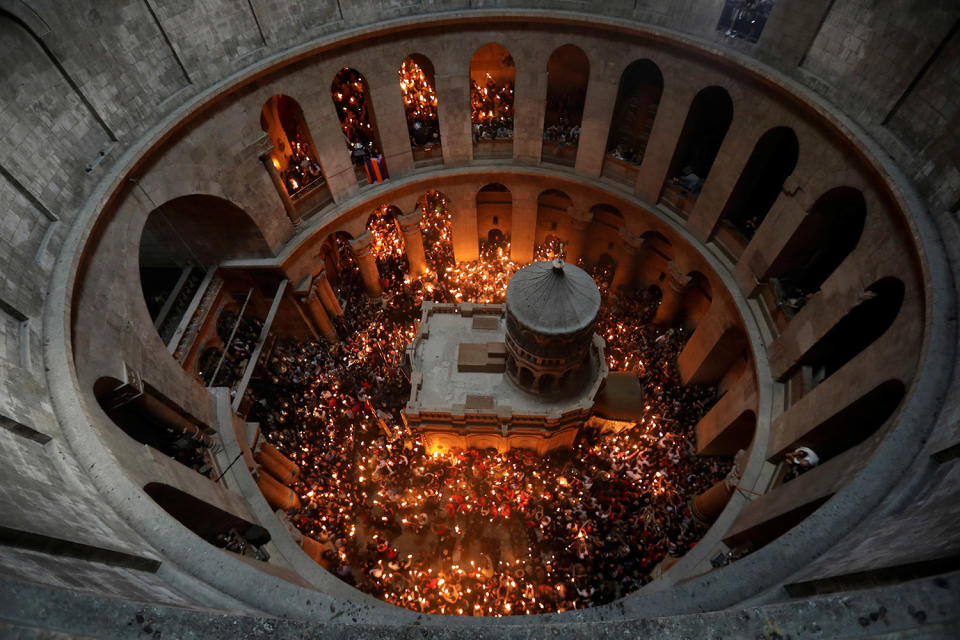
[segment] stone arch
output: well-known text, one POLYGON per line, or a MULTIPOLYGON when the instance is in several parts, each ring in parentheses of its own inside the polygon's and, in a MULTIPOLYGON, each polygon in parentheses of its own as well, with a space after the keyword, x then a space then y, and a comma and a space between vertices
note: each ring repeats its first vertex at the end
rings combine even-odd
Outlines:
POLYGON ((436 85, 434 65, 427 56, 417 53, 412 53, 402 60, 399 71, 401 91, 403 95, 404 107, 409 136, 414 155, 414 160, 420 167, 442 162, 442 152, 438 111, 438 102, 435 90, 436 85))
POLYGON ((811 389, 824 381, 865 350, 885 333, 897 318, 904 300, 905 288, 902 281, 894 277, 885 277, 868 286, 861 297, 861 302, 846 314, 799 359, 798 364, 812 368, 811 389))
POLYGON ((575 164, 579 135, 590 72, 589 60, 583 50, 573 44, 566 44, 555 49, 548 60, 547 69, 547 87, 541 160, 571 166, 575 164))
POLYGON ((733 103, 727 90, 719 86, 709 86, 698 92, 692 101, 681 133, 677 141, 667 173, 667 178, 661 193, 661 200, 685 218, 689 214, 704 182, 707 178, 722 144, 733 118, 733 103))
POLYGON ((512 195, 509 189, 501 183, 491 183, 481 188, 477 194, 476 201, 478 228, 482 247, 485 242, 490 242, 490 232, 495 229, 500 232, 504 241, 509 243, 512 223, 512 195))
POLYGON ((730 229, 735 235, 734 247, 730 247, 735 258, 739 256, 781 194, 784 181, 794 172, 799 156, 799 142, 792 128, 782 126, 771 129, 763 134, 757 142, 724 207, 719 222, 730 229))
POLYGON ((473 55, 470 63, 471 105, 474 151, 474 158, 512 157, 513 149, 515 63, 508 50, 497 42, 490 42, 480 47, 473 55))
MULTIPOLYGON (((536 236, 535 241, 536 245, 546 247, 548 244, 547 239, 551 236, 558 239, 569 241, 572 230, 568 211, 572 204, 571 198, 562 191, 554 189, 548 189, 538 194, 537 203, 536 236)), ((553 242, 551 246, 554 250, 559 249, 558 242, 553 242)))
POLYGON ((310 187, 325 181, 315 144, 304 117, 302 109, 296 100, 286 94, 276 94, 267 100, 261 111, 260 121, 261 129, 269 135, 274 147, 268 155, 270 164, 276 172, 288 196, 293 196, 310 187))
POLYGON ((335 76, 331 85, 331 97, 338 117, 348 150, 355 165, 362 164, 365 157, 376 157, 380 155, 382 148, 373 107, 373 101, 369 91, 369 86, 362 73, 349 67, 344 67, 335 76))
POLYGON ((606 145, 606 154, 602 171, 603 175, 632 185, 636 182, 637 168, 641 165, 657 113, 664 86, 663 74, 652 60, 642 59, 630 63, 621 74, 615 105, 606 145))
POLYGON ((867 211, 864 197, 858 189, 844 186, 831 189, 819 197, 773 262, 766 275, 777 280, 776 286, 783 294, 802 298, 819 290, 822 285, 856 247, 865 225, 867 211))

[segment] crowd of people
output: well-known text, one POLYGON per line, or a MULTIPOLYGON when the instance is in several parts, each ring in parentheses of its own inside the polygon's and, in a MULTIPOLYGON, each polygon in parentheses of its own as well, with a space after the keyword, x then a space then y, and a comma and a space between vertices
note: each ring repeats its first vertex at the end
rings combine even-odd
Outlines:
POLYGON ((437 113, 437 97, 425 72, 411 57, 403 61, 400 71, 400 86, 403 94, 406 117, 411 144, 413 148, 431 148, 440 142, 439 123, 437 113))
POLYGON ((514 92, 512 83, 506 81, 501 85, 488 73, 482 86, 475 81, 471 81, 471 95, 473 138, 474 143, 484 140, 509 139, 513 138, 513 102, 514 92))
POLYGON ((323 176, 319 162, 313 156, 298 132, 290 142, 290 152, 287 156, 286 169, 282 171, 281 177, 289 195, 293 195, 315 182, 322 180, 323 176))
MULTIPOLYGON (((407 275, 395 225, 374 223, 372 233, 384 236, 378 264, 386 286, 383 301, 373 302, 365 295, 357 266, 348 249, 340 252, 339 292, 346 313, 336 323, 341 342, 279 342, 267 364, 268 374, 256 384, 250 420, 258 421, 271 442, 302 467, 295 489, 303 506, 287 514, 298 528, 324 546, 323 565, 344 580, 384 600, 418 611, 463 615, 506 615, 568 610, 609 602, 642 586, 665 556, 682 556, 704 533, 689 511, 688 501, 723 477, 730 467, 727 461, 696 456, 692 428, 715 400, 715 388, 681 385, 674 363, 690 332, 651 324, 659 299, 651 293, 605 291, 597 331, 606 341, 609 369, 636 372, 646 392, 648 413, 635 427, 612 434, 585 430, 575 447, 542 457, 527 451, 464 450, 444 453, 427 451, 416 433, 407 429, 400 415, 411 390, 400 357, 414 333, 421 300, 502 302, 509 277, 521 266, 509 260, 509 247, 495 247, 474 263, 453 263, 449 245, 449 212, 441 195, 433 193, 420 203, 429 271, 423 279, 407 275)), ((538 247, 537 259, 551 257, 560 246, 538 247)))

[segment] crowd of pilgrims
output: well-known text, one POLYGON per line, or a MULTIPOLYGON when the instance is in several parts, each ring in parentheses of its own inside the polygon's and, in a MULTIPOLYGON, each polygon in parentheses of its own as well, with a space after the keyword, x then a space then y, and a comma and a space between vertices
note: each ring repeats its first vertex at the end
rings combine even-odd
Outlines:
POLYGON ((482 85, 474 80, 471 81, 471 95, 473 138, 474 143, 484 140, 509 139, 513 137, 513 106, 514 90, 511 82, 498 83, 496 79, 488 73, 482 85))
MULTIPOLYGON (((400 414, 411 390, 399 356, 414 334, 420 301, 502 301, 507 280, 520 266, 508 260, 509 246, 487 247, 478 262, 455 265, 449 245, 449 214, 437 199, 425 202, 424 231, 430 274, 420 280, 408 277, 400 240, 387 214, 373 221, 372 229, 382 242, 378 264, 386 290, 381 304, 364 294, 357 265, 346 247, 341 247, 339 289, 346 314, 336 321, 341 343, 281 341, 268 362, 269 375, 254 389, 257 400, 248 419, 258 421, 272 443, 302 467, 295 487, 302 506, 287 513, 297 528, 326 547, 322 564, 342 579, 388 602, 423 612, 466 615, 530 614, 587 607, 612 601, 648 582, 653 568, 668 556, 682 556, 705 531, 692 517, 687 502, 726 475, 730 461, 695 456, 693 426, 715 401, 715 388, 681 385, 674 362, 690 331, 650 324, 660 298, 655 292, 606 292, 596 331, 606 340, 610 370, 635 370, 645 390, 649 412, 634 428, 602 434, 586 430, 573 450, 556 451, 543 458, 528 451, 466 450, 428 453, 419 438, 405 427, 400 414)), ((538 247, 538 259, 551 258, 555 245, 538 247)))

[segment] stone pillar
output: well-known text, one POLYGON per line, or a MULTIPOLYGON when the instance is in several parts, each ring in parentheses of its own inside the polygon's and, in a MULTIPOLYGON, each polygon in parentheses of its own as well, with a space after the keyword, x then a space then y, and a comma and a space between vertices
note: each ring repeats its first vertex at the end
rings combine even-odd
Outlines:
POLYGON ((358 264, 367 294, 372 298, 379 298, 382 294, 382 288, 376 260, 371 251, 373 236, 369 231, 367 231, 357 238, 350 241, 351 250, 358 264))
POLYGON ((459 187, 445 191, 452 204, 454 213, 452 224, 452 235, 454 259, 459 262, 466 262, 478 259, 479 255, 479 238, 476 201, 476 194, 459 187))
POLYGON ((587 230, 593 218, 593 214, 589 211, 585 212, 579 211, 572 206, 568 208, 567 213, 571 220, 571 234, 566 246, 566 252, 565 261, 575 265, 582 254, 586 238, 587 230))
POLYGON ((303 302, 307 309, 312 320, 317 328, 330 343, 335 344, 340 340, 337 333, 323 304, 316 286, 313 286, 303 302))
POLYGON ((358 189, 357 181, 341 127, 330 93, 330 78, 316 78, 318 90, 316 94, 299 96, 305 122, 314 139, 328 142, 315 147, 329 188, 335 202, 339 202, 358 189))
POLYGON ((511 259, 519 264, 524 265, 532 261, 535 247, 538 206, 537 188, 520 183, 511 193, 512 197, 511 230, 511 259))
POLYGON ((668 277, 662 287, 662 298, 653 323, 664 325, 669 325, 673 323, 680 310, 685 290, 691 279, 681 271, 674 261, 669 261, 668 266, 668 277))
POLYGON ((318 297, 329 315, 336 317, 344 315, 342 307, 333 290, 327 277, 326 270, 322 269, 313 279, 313 285, 316 289, 318 297))
POLYGON ((463 164, 472 160, 473 154, 471 123, 471 107, 469 59, 465 56, 436 55, 430 58, 435 66, 435 90, 438 101, 437 109, 440 129, 443 159, 445 165, 463 164))
POLYGON ((741 466, 744 462, 746 457, 742 449, 737 455, 733 466, 725 478, 719 481, 706 491, 697 496, 690 501, 690 511, 694 518, 706 526, 715 522, 732 496, 739 482, 742 471, 741 466))
POLYGON ((606 151, 606 146, 614 111, 620 79, 607 77, 610 71, 605 69, 590 74, 585 101, 580 140, 577 151, 575 167, 576 172, 593 177, 600 177, 606 151))
POLYGON ((612 291, 616 291, 621 287, 630 287, 634 282, 634 276, 639 256, 643 249, 643 239, 632 232, 626 226, 622 226, 619 231, 619 235, 622 241, 618 262, 610 288, 612 291))
POLYGON ((635 186, 637 195, 649 202, 654 203, 658 202, 676 147, 684 126, 689 108, 697 89, 691 84, 681 83, 666 83, 661 98, 635 186))
POLYGON ((397 217, 398 223, 403 237, 405 252, 408 259, 411 276, 421 275, 426 272, 427 267, 420 223, 423 213, 417 208, 413 213, 397 217))
POLYGON ((375 67, 365 76, 375 119, 375 124, 389 175, 396 176, 413 170, 413 159, 402 96, 397 73, 397 67, 384 64, 375 67))
POLYGON ((547 88, 547 60, 540 55, 518 58, 515 76, 514 127, 513 156, 516 162, 526 164, 538 164, 541 159, 543 131, 547 88))

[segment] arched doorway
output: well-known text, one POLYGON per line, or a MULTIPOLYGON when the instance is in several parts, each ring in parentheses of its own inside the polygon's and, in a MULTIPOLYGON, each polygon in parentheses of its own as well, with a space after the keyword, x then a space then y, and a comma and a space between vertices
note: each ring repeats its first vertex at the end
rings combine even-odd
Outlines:
POLYGON ((504 47, 497 43, 488 43, 477 50, 472 57, 470 67, 472 122, 474 153, 474 158, 508 158, 513 156, 514 96, 515 64, 511 55, 504 47))
POLYGON ((793 130, 788 127, 777 127, 766 132, 757 143, 725 205, 719 221, 722 227, 716 231, 716 239, 735 260, 740 256, 781 193, 784 182, 796 167, 799 153, 799 143, 793 130))
POLYGON ((438 102, 435 90, 435 74, 433 65, 427 57, 415 52, 404 59, 399 70, 401 92, 403 96, 408 133, 414 157, 415 166, 420 167, 433 165, 442 163, 442 153, 438 112, 438 102))
POLYGON ((480 235, 480 256, 497 254, 509 256, 510 252, 510 239, 512 216, 512 194, 507 187, 499 183, 493 183, 485 186, 478 192, 476 200, 478 227, 480 235))
POLYGON ((421 226, 426 260, 431 270, 439 274, 455 263, 453 251, 453 213, 449 200, 445 194, 435 190, 430 190, 423 194, 417 201, 416 208, 422 212, 421 226))
POLYGON ((403 213, 394 205, 382 205, 373 211, 368 218, 366 227, 373 237, 373 241, 371 249, 376 259, 378 269, 384 288, 389 288, 403 281, 404 276, 409 273, 409 265, 404 250, 404 246, 397 219, 403 213))
POLYGON ((682 132, 677 142, 661 195, 661 201, 685 219, 690 214, 722 144, 733 118, 733 103, 727 91, 720 86, 710 86, 700 91, 692 101, 682 132))
POLYGON ((642 163, 648 141, 650 137, 663 90, 663 76, 658 66, 649 60, 639 60, 632 63, 622 72, 606 146, 606 156, 603 164, 602 175, 632 186, 637 180, 638 168, 642 163))
POLYGON ((387 177, 372 101, 366 81, 361 73, 346 66, 336 74, 331 87, 331 95, 351 159, 354 165, 358 181, 363 184, 380 182, 387 177))
POLYGON ((568 44, 555 49, 548 62, 547 71, 548 75, 541 160, 572 167, 575 163, 590 70, 589 60, 583 50, 574 45, 568 44))
POLYGON ((270 98, 263 106, 260 119, 261 129, 269 135, 274 148, 262 158, 267 169, 278 188, 286 206, 292 207, 295 219, 303 218, 332 201, 331 195, 323 174, 314 142, 305 121, 300 105, 290 96, 279 94, 270 98))
POLYGON ((572 200, 563 192, 552 188, 543 192, 538 196, 535 244, 535 257, 545 260, 565 255, 564 245, 568 242, 572 231, 568 210, 572 205, 572 200))

